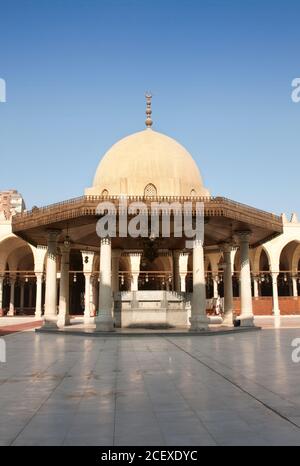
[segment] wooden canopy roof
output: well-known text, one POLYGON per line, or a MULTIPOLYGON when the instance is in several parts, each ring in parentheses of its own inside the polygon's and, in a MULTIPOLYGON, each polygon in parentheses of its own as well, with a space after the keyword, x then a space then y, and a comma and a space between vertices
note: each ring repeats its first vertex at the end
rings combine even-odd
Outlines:
MULTIPOLYGON (((66 234, 70 236, 72 247, 80 249, 99 249, 99 238, 96 232, 96 223, 100 216, 97 212, 98 203, 105 202, 113 203, 118 213, 120 200, 120 196, 83 196, 44 207, 35 207, 30 211, 25 211, 14 216, 12 222, 12 229, 15 234, 34 245, 47 245, 47 232, 53 228, 61 232, 59 240, 63 241, 66 234)), ((149 208, 152 202, 167 203, 177 202, 181 203, 190 202, 193 214, 196 214, 196 204, 200 202, 204 204, 205 227, 205 246, 210 247, 217 246, 220 242, 231 241, 234 234, 239 231, 251 231, 250 244, 253 248, 269 240, 283 232, 283 226, 281 217, 266 212, 222 197, 152 197, 126 196, 127 204, 134 202, 144 202, 149 208)), ((129 248, 136 248, 137 239, 129 238, 121 238, 115 237, 113 241, 113 247, 129 248)), ((183 247, 184 238, 167 238, 166 245, 170 249, 183 247)))

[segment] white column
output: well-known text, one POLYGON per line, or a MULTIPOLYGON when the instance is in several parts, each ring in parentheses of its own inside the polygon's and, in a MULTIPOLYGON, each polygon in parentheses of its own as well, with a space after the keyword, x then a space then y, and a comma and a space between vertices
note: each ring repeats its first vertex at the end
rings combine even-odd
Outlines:
POLYGON ((45 307, 44 320, 44 326, 49 327, 56 327, 57 315, 57 237, 59 232, 55 230, 51 230, 48 234, 47 258, 46 273, 45 307))
POLYGON ((70 245, 68 241, 64 241, 66 242, 60 246, 61 254, 61 266, 60 275, 59 298, 59 309, 57 323, 57 327, 62 328, 70 324, 69 305, 70 300, 69 281, 69 275, 70 249, 70 245))
POLYGON ((252 299, 251 280, 250 266, 249 253, 249 242, 250 232, 239 232, 237 235, 239 239, 240 249, 241 267, 240 278, 240 282, 241 314, 239 319, 241 326, 254 326, 253 319, 252 299))
POLYGON ((99 303, 98 314, 96 318, 96 330, 101 331, 114 331, 114 326, 112 314, 112 298, 111 275, 111 238, 102 238, 100 246, 100 275, 99 298, 99 303))
POLYGON ((176 292, 180 292, 181 287, 180 286, 179 266, 179 261, 180 251, 178 250, 174 250, 173 255, 173 263, 174 285, 174 289, 176 292))
POLYGON ((297 282, 298 278, 297 275, 293 275, 292 277, 293 293, 293 297, 298 297, 298 286, 297 282))
POLYGON ((226 243, 222 245, 223 256, 224 258, 224 312, 223 325, 229 326, 233 326, 233 293, 232 274, 231 251, 232 249, 230 244, 226 243))
POLYGON ((85 279, 84 307, 84 324, 88 325, 95 323, 95 318, 91 315, 92 307, 92 277, 94 258, 94 252, 90 251, 85 251, 81 251, 83 264, 83 271, 85 279))
POLYGON ((121 250, 119 249, 113 249, 112 252, 112 289, 113 293, 118 292, 119 290, 119 261, 121 253, 121 250))
POLYGON ((9 306, 9 310, 7 314, 9 316, 14 316, 15 314, 14 300, 15 296, 15 277, 10 277, 10 297, 9 306))
POLYGON ((182 292, 186 292, 186 278, 188 270, 188 262, 189 254, 184 252, 181 252, 179 256, 179 265, 180 285, 180 291, 182 292))
POLYGON ((279 273, 277 272, 271 272, 272 282, 272 287, 273 303, 273 307, 272 314, 275 316, 280 316, 279 300, 278 295, 278 283, 277 281, 279 273))
POLYGON ((206 314, 206 288, 205 279, 204 260, 203 243, 199 240, 195 240, 193 246, 193 290, 191 307, 190 330, 193 331, 199 331, 207 329, 209 320, 206 314))
POLYGON ((219 278, 217 273, 213 272, 213 298, 218 298, 219 294, 218 289, 218 284, 219 278))
POLYGON ((253 282, 254 294, 254 298, 258 298, 259 296, 258 278, 258 277, 259 276, 255 275, 253 277, 253 282))
MULTIPOLYGON (((36 274, 35 272, 36 278, 36 300, 35 313, 35 317, 38 319, 40 319, 42 315, 42 278, 43 274, 41 272, 37 272, 36 274)), ((24 296, 24 290, 23 292, 23 298, 24 296)), ((22 287, 21 289, 21 294, 22 292, 22 287)))
POLYGON ((20 310, 22 311, 24 308, 24 298, 25 284, 23 280, 20 283, 20 310))
POLYGON ((86 272, 85 274, 84 272, 85 282, 85 299, 84 318, 84 323, 87 324, 92 323, 94 320, 91 315, 91 272, 86 272))
POLYGON ((134 252, 129 254, 131 269, 131 291, 138 291, 138 279, 140 271, 140 263, 142 255, 142 253, 138 252, 134 252))
POLYGON ((180 291, 182 292, 186 292, 186 273, 180 273, 180 291))
POLYGON ((98 280, 97 276, 93 276, 95 277, 92 277, 92 315, 93 317, 97 314, 96 313, 98 298, 98 280))

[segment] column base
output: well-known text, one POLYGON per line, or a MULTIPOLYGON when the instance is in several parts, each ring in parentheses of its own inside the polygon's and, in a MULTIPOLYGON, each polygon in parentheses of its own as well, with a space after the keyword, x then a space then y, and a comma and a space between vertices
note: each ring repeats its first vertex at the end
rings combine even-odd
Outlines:
POLYGON ((254 327, 254 316, 252 315, 245 315, 237 317, 237 321, 238 319, 240 322, 240 327, 254 327))
POLYGON ((7 312, 7 316, 15 316, 16 315, 15 310, 10 310, 7 312))
POLYGON ((190 326, 189 331, 193 332, 204 331, 208 329, 209 319, 208 320, 207 316, 198 316, 196 317, 191 317, 190 320, 190 326))
POLYGON ((96 322, 96 318, 91 316, 84 316, 84 321, 83 319, 84 325, 89 326, 95 326, 96 322))
POLYGON ((47 316, 46 318, 44 315, 43 323, 42 327, 45 328, 57 328, 57 316, 49 317, 47 316))
POLYGON ((223 319, 222 326, 227 327, 232 327, 234 326, 233 319, 233 313, 231 312, 225 314, 223 319))
POLYGON ((96 331, 105 332, 111 332, 115 331, 114 326, 114 324, 112 320, 97 320, 97 317, 95 321, 96 327, 96 331))
POLYGON ((62 328, 66 326, 70 325, 70 317, 67 315, 63 316, 58 316, 58 318, 56 324, 58 328, 62 328))
POLYGON ((273 316, 280 317, 281 313, 280 309, 272 309, 272 314, 273 316))

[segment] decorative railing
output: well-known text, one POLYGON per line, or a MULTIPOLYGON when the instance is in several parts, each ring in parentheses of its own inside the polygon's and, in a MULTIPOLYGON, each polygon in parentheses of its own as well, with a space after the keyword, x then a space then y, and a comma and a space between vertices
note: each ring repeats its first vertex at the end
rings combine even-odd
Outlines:
POLYGON ((163 203, 164 202, 171 203, 178 202, 182 204, 186 202, 192 202, 193 207, 198 202, 204 202, 205 214, 216 214, 215 208, 220 208, 219 215, 223 215, 224 211, 231 208, 252 216, 256 215, 260 217, 267 217, 269 221, 272 220, 277 223, 282 223, 281 217, 276 215, 223 197, 177 196, 130 196, 105 196, 87 195, 40 207, 33 207, 31 210, 16 214, 13 218, 12 223, 16 224, 23 220, 42 215, 49 214, 55 215, 57 213, 61 213, 69 208, 75 207, 78 209, 83 208, 89 208, 93 210, 93 214, 95 214, 95 207, 101 202, 111 202, 117 205, 124 199, 127 203, 138 202, 142 202, 149 205, 153 202, 163 203))

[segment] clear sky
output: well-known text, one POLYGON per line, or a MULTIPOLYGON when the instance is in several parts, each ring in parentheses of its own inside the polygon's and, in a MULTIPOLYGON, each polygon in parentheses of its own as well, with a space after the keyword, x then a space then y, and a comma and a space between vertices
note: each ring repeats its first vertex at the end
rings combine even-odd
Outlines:
POLYGON ((296 104, 291 101, 291 81, 300 75, 300 0, 30 0, 0 0, 0 76, 7 82, 7 103, 0 103, 0 189, 17 188, 23 195, 28 207, 50 203, 81 195, 90 184, 99 161, 107 149, 117 140, 144 127, 145 91, 149 89, 153 92, 153 112, 154 128, 175 138, 187 148, 197 161, 207 186, 214 195, 222 195, 276 213, 296 211, 300 214, 299 182, 300 158, 300 103, 296 104))

